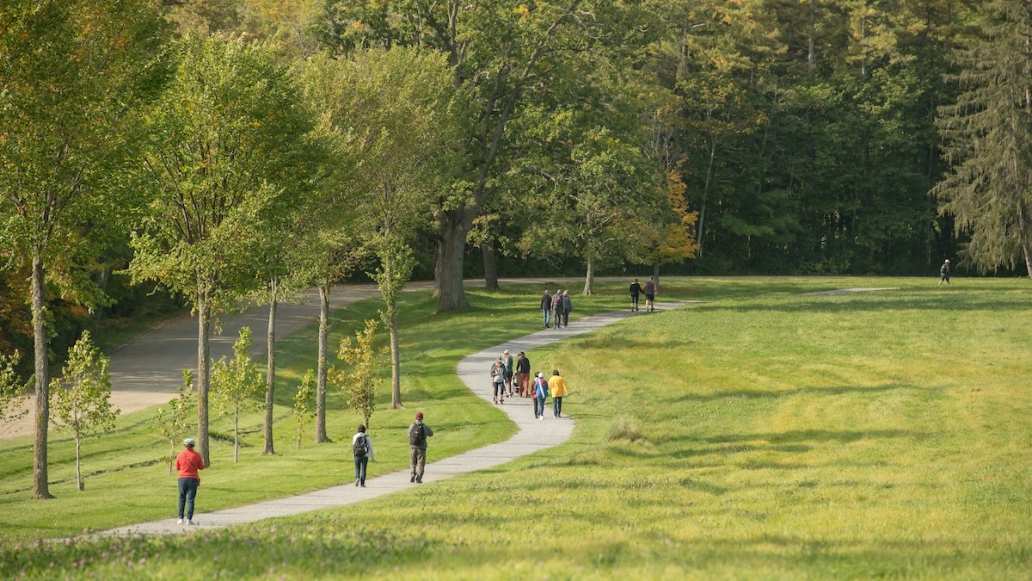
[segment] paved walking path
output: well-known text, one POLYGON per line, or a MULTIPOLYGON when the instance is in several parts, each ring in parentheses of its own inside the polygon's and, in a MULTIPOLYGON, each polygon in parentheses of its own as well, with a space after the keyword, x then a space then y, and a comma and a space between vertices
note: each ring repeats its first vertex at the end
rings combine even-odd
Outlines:
MULTIPOLYGON (((351 504, 452 477, 497 466, 523 456, 561 444, 572 435, 574 423, 570 417, 555 418, 546 410, 546 420, 534 420, 531 399, 514 398, 499 406, 520 429, 508 441, 487 446, 427 464, 423 484, 410 484, 408 470, 368 479, 366 488, 358 488, 352 483, 305 494, 231 509, 195 514, 195 526, 180 525, 173 519, 138 524, 102 532, 100 536, 123 535, 175 534, 233 525, 351 504)), ((546 329, 500 345, 486 349, 463 359, 457 367, 457 375, 474 393, 492 403, 491 387, 487 378, 491 364, 505 348, 513 354, 538 348, 566 338, 590 332, 619 320, 634 316, 651 316, 644 312, 620 311, 580 319, 563 329, 546 329)), ((687 303, 657 303, 656 310, 661 311, 678 307, 687 303)), ((433 458, 433 439, 429 440, 428 457, 433 458)), ((175 502, 174 494, 169 500, 171 509, 175 502)), ((428 424, 434 426, 433 418, 428 418, 428 424)))
MULTIPOLYGON (((111 404, 125 414, 168 403, 175 395, 184 369, 197 370, 197 322, 194 316, 185 315, 156 326, 138 335, 112 353, 108 353, 112 388, 111 404)), ((268 325, 268 305, 253 308, 241 313, 223 318, 223 332, 210 337, 210 357, 214 362, 223 356, 232 357, 232 347, 242 327, 251 327, 253 342, 252 357, 265 356, 268 325)), ((276 337, 281 340, 319 320, 319 291, 312 289, 303 295, 296 304, 280 303, 277 310, 276 337)), ((334 311, 360 300, 382 296, 375 284, 333 286, 330 293, 330 310, 334 311)), ((32 435, 34 430, 34 398, 30 397, 24 406, 31 412, 20 420, 0 425, 0 439, 32 435)), ((566 278, 562 279, 541 278, 537 279, 499 279, 501 285, 518 284, 576 284, 583 279, 566 278)), ((405 291, 433 290, 433 280, 406 283, 405 291)), ((467 287, 483 286, 483 279, 463 281, 467 287)))

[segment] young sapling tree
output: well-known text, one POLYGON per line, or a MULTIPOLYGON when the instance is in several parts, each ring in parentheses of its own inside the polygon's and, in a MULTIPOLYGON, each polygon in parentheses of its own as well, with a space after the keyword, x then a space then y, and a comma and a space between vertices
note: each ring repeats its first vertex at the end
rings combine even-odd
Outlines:
POLYGON ((156 421, 163 437, 169 441, 170 446, 169 452, 161 458, 168 466, 169 475, 171 476, 178 446, 190 427, 188 416, 191 410, 191 403, 193 395, 193 378, 191 370, 184 370, 182 382, 177 389, 177 396, 169 401, 170 410, 167 415, 164 407, 158 409, 156 421))
POLYGON ((233 347, 234 357, 228 362, 224 356, 212 366, 211 388, 219 410, 221 414, 232 413, 234 421, 234 462, 239 462, 239 418, 241 406, 257 408, 256 398, 261 396, 264 386, 263 378, 257 364, 253 362, 249 354, 249 350, 253 342, 250 327, 243 327, 233 347))
POLYGON ((109 373, 109 361, 92 342, 87 330, 69 351, 68 362, 64 368, 62 377, 56 381, 56 388, 51 392, 53 413, 52 421, 58 429, 71 431, 75 442, 77 487, 79 491, 85 490, 81 471, 81 447, 83 439, 91 434, 112 429, 120 410, 112 407, 110 402, 111 388, 109 373))
POLYGON ((311 411, 311 402, 313 391, 313 385, 315 381, 315 370, 309 369, 304 376, 293 399, 295 423, 296 429, 295 435, 297 448, 300 449, 303 435, 309 422, 315 417, 315 413, 311 411))
POLYGON ((330 372, 331 379, 340 387, 348 403, 364 420, 364 425, 369 426, 371 416, 375 408, 375 400, 376 388, 382 383, 382 379, 374 376, 377 358, 386 353, 386 349, 374 350, 373 341, 378 324, 374 319, 366 320, 365 330, 356 332, 354 344, 349 336, 341 339, 338 355, 338 359, 350 365, 352 370, 348 374, 335 366, 330 372))

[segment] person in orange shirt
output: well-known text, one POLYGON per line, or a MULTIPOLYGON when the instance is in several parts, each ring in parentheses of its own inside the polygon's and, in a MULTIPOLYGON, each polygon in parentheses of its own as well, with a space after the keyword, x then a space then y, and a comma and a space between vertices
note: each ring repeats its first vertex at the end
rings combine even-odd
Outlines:
POLYGON ((569 393, 564 378, 560 374, 558 370, 554 370, 553 375, 548 382, 548 390, 552 397, 554 416, 557 418, 561 417, 563 397, 569 393))
POLYGON ((192 519, 194 510, 196 493, 200 482, 198 471, 205 469, 203 458, 194 449, 196 443, 194 439, 188 437, 184 442, 185 449, 176 457, 175 468, 179 472, 178 487, 179 494, 178 505, 178 524, 184 524, 184 506, 188 525, 193 525, 192 519))

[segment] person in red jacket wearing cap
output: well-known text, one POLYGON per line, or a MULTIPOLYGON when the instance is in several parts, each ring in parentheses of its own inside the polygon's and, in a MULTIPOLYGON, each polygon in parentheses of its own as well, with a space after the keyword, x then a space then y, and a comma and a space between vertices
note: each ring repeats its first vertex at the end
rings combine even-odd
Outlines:
POLYGON ((423 423, 423 413, 418 411, 415 415, 415 422, 409 427, 408 432, 410 443, 410 463, 411 473, 410 482, 422 483, 424 471, 427 445, 426 438, 434 435, 433 430, 427 425, 423 423))
POLYGON ((196 494, 200 480, 198 471, 205 469, 203 458, 194 449, 196 443, 194 439, 188 437, 184 442, 184 450, 176 457, 175 468, 179 472, 178 487, 179 494, 178 503, 178 524, 184 524, 184 507, 188 526, 192 524, 196 494))

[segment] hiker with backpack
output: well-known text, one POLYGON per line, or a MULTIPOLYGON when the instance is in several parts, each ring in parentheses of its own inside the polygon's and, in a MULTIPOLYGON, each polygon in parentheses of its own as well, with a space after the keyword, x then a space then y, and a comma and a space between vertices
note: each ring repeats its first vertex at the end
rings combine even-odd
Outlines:
POLYGON ((352 441, 353 454, 355 467, 355 486, 364 488, 367 472, 367 463, 371 460, 375 462, 375 458, 371 440, 366 433, 366 427, 359 424, 357 433, 353 436, 352 441))
POLYGON ((522 350, 516 363, 516 381, 518 393, 521 397, 530 397, 530 386, 529 382, 531 367, 530 361, 522 350))
POLYGON ((553 328, 557 329, 561 327, 561 319, 563 311, 563 305, 562 290, 558 289, 552 298, 552 308, 553 328))
POLYGON ((535 418, 539 420, 544 420, 544 415, 545 401, 549 395, 548 384, 545 380, 543 372, 538 372, 531 387, 531 391, 533 399, 535 418))
POLYGON ((433 430, 427 425, 423 423, 423 413, 418 411, 415 415, 415 422, 409 427, 408 431, 410 446, 410 463, 411 473, 410 482, 421 483, 423 478, 426 456, 427 442, 426 438, 434 435, 433 430))

